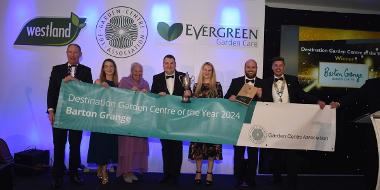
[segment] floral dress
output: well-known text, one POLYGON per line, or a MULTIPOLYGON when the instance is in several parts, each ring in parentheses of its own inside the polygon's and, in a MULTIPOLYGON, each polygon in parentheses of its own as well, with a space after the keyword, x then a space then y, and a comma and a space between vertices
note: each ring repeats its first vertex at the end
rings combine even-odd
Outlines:
MULTIPOLYGON (((222 160, 222 145, 220 144, 203 143, 195 142, 191 142, 190 144, 188 158, 192 160, 196 160, 199 159, 207 160, 210 158, 215 158, 215 160, 222 160)), ((200 93, 197 95, 195 95, 195 97, 200 98, 223 98, 223 93, 221 84, 218 82, 216 83, 217 89, 217 94, 215 94, 211 93, 210 89, 208 84, 202 84, 200 93)), ((194 94, 195 93, 197 84, 195 84, 193 90, 194 94)))

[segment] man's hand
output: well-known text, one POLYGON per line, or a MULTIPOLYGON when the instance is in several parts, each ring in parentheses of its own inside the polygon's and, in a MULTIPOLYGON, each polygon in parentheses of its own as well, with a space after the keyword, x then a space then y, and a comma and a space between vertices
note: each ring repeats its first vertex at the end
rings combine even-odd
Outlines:
POLYGON ((70 75, 67 75, 64 79, 65 84, 66 83, 70 81, 79 80, 75 78, 70 75))
POLYGON ((261 98, 262 96, 262 88, 257 88, 257 92, 256 93, 257 97, 261 98))
POLYGON ((325 105, 326 105, 324 101, 318 101, 318 103, 320 107, 320 109, 324 109, 325 105))
POLYGON ((160 92, 159 95, 162 96, 166 96, 166 92, 160 92))
POLYGON ((340 107, 340 103, 338 102, 334 102, 334 101, 330 103, 330 105, 332 109, 335 108, 339 108, 340 107))
POLYGON ((49 116, 48 114, 49 120, 50 121, 52 128, 54 125, 55 116, 54 111, 49 111, 49 116))
POLYGON ((236 96, 235 95, 231 95, 229 98, 230 101, 236 101, 236 96))
POLYGON ((185 90, 184 93, 184 97, 190 97, 191 95, 191 91, 189 90, 185 90))

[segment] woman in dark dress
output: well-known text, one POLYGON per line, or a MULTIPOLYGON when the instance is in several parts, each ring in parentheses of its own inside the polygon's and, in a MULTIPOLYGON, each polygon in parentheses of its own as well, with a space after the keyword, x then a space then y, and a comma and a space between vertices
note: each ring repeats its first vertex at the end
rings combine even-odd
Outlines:
MULTIPOLYGON (((87 163, 96 163, 98 166, 97 172, 97 176, 103 185, 108 183, 107 163, 116 163, 118 155, 118 135, 107 134, 103 133, 91 132, 88 154, 87 163)), ((95 83, 101 85, 106 88, 111 87, 118 87, 118 75, 117 68, 115 62, 111 59, 105 59, 102 65, 102 69, 100 74, 100 78, 95 81, 95 83)))
MULTIPOLYGON (((214 163, 214 160, 222 160, 222 145, 218 144, 191 142, 189 150, 189 159, 196 161, 196 170, 195 183, 200 185, 201 181, 201 176, 202 160, 208 160, 208 164, 206 180, 206 185, 211 185, 213 181, 212 176, 213 167, 214 163)), ((218 82, 216 82, 216 76, 215 72, 214 67, 210 62, 207 62, 202 65, 201 70, 199 74, 197 83, 194 85, 193 92, 193 96, 196 98, 223 98, 223 93, 221 84, 218 82)))

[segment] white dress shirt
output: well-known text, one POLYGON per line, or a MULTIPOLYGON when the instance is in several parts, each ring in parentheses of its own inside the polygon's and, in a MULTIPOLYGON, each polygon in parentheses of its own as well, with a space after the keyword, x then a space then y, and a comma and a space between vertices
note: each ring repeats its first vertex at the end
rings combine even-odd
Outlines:
POLYGON ((278 103, 289 103, 289 95, 287 86, 284 75, 280 77, 273 77, 276 78, 283 78, 283 80, 278 80, 278 81, 273 83, 272 91, 273 102, 278 103), (284 85, 285 85, 283 90, 281 98, 280 96, 277 92, 275 88, 275 84, 274 83, 276 83, 279 91, 281 91, 282 84, 285 83, 284 85), (282 101, 279 100, 282 99, 282 101))
POLYGON ((70 75, 73 77, 75 77, 75 75, 78 64, 77 64, 73 67, 71 67, 71 64, 68 64, 68 66, 70 70, 70 75))

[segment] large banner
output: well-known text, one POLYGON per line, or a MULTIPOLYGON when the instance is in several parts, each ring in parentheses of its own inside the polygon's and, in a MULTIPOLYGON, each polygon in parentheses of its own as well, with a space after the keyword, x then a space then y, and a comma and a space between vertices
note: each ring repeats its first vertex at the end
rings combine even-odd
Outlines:
POLYGON ((115 88, 104 88, 100 86, 74 81, 76 82, 62 83, 55 121, 55 127, 115 134, 145 137, 155 137, 165 139, 183 140, 221 144, 228 144, 268 148, 297 149, 302 149, 328 151, 334 151, 335 137, 335 109, 320 110, 317 105, 259 103, 253 102, 249 107, 224 99, 192 99, 192 103, 181 103, 181 97, 175 96, 160 96, 156 94, 136 92, 130 90, 115 88), (273 115, 281 116, 273 120, 273 115))

